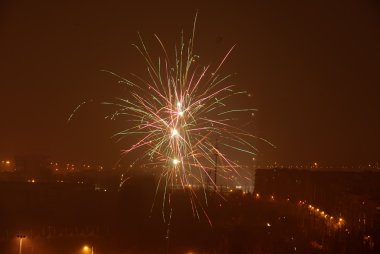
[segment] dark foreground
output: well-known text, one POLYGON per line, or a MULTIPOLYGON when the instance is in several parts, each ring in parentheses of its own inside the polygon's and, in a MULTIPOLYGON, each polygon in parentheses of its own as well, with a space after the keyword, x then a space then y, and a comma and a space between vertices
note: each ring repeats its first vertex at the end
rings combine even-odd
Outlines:
POLYGON ((179 190, 171 194, 172 209, 162 208, 163 193, 159 192, 153 210, 152 206, 155 192, 155 181, 148 177, 140 177, 132 180, 118 191, 95 191, 92 185, 81 184, 35 183, 0 183, 0 253, 19 253, 19 241, 16 234, 24 234, 22 253, 26 254, 63 253, 91 253, 90 249, 83 249, 84 245, 93 246, 95 253, 261 253, 265 254, 278 253, 379 253, 378 245, 374 244, 373 239, 364 239, 360 231, 350 228, 346 221, 339 222, 339 218, 330 218, 324 213, 312 211, 309 204, 305 201, 271 195, 254 193, 250 194, 237 191, 223 193, 223 197, 211 192, 207 193, 197 189, 194 193, 201 197, 206 195, 208 199, 205 213, 199 205, 196 210, 192 209, 189 191, 179 190), (162 211, 165 211, 166 222, 164 222, 162 211))

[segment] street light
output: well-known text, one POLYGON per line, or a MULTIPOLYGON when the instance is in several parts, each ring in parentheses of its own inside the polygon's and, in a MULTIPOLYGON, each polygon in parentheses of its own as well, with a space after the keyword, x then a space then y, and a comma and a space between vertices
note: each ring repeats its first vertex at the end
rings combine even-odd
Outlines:
POLYGON ((26 239, 26 235, 22 235, 20 234, 15 236, 19 239, 19 254, 22 254, 22 242, 25 237, 26 239))
POLYGON ((93 247, 92 245, 91 248, 89 246, 85 245, 83 248, 83 251, 86 253, 91 252, 89 253, 94 254, 93 247))

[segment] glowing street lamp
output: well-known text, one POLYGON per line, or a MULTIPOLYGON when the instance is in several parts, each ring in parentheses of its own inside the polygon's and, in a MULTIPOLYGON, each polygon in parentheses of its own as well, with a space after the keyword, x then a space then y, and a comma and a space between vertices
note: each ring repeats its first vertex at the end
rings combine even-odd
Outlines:
POLYGON ((25 237, 26 239, 26 236, 24 235, 18 234, 20 235, 16 235, 16 236, 19 240, 19 254, 22 254, 22 242, 25 237))
POLYGON ((93 246, 90 247, 86 245, 83 247, 83 250, 85 253, 89 253, 94 254, 93 247, 93 246))

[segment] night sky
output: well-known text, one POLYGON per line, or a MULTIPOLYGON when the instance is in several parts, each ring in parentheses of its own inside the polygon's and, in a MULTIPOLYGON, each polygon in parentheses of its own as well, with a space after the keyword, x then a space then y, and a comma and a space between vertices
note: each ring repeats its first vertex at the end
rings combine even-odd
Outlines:
POLYGON ((259 159, 261 163, 277 162, 286 164, 318 162, 322 164, 357 164, 378 161, 380 157, 380 45, 380 2, 375 0, 321 1, 218 1, 130 1, 50 1, 37 0, 33 1, 0 1, 0 159, 7 158, 17 154, 44 154, 62 162, 71 161, 111 164, 119 158, 119 147, 110 137, 118 127, 111 122, 104 120, 105 108, 92 104, 82 108, 69 124, 67 119, 78 104, 88 99, 105 100, 121 94, 115 79, 98 70, 107 69, 127 76, 130 72, 145 75, 144 62, 131 44, 138 41, 137 31, 141 33, 154 53, 158 46, 151 35, 156 32, 170 49, 177 42, 182 28, 188 35, 191 31, 195 12, 199 10, 196 39, 196 49, 204 64, 217 62, 233 44, 238 44, 222 72, 238 74, 232 81, 251 93, 252 106, 260 109, 256 116, 256 127, 252 132, 271 141, 277 148, 260 145, 261 152, 259 159))

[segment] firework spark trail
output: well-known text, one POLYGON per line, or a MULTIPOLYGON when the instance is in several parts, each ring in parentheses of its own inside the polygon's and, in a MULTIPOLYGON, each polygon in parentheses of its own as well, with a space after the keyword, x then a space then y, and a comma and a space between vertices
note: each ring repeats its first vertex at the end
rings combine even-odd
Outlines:
MULTIPOLYGON (((237 119, 240 114, 250 113, 257 110, 249 108, 234 108, 230 106, 229 102, 239 96, 248 95, 243 91, 234 91, 235 85, 228 84, 232 75, 220 75, 219 72, 236 45, 228 50, 213 72, 211 65, 201 67, 197 62, 199 57, 194 54, 194 44, 196 16, 194 22, 193 31, 188 43, 184 43, 184 33, 181 33, 180 45, 175 47, 173 60, 158 35, 154 35, 163 51, 163 56, 158 56, 156 63, 149 52, 140 34, 138 34, 139 44, 133 45, 145 60, 147 75, 146 79, 134 74, 130 74, 134 80, 125 78, 111 71, 103 70, 119 79, 119 83, 127 86, 128 94, 125 98, 115 98, 114 101, 103 103, 117 108, 108 118, 113 119, 123 119, 127 127, 113 135, 121 141, 130 136, 136 137, 137 142, 122 150, 123 157, 135 150, 142 150, 143 154, 134 163, 140 160, 143 165, 161 169, 156 194, 162 184, 164 192, 162 207, 163 217, 165 221, 165 204, 169 205, 167 197, 174 189, 179 188, 189 191, 193 214, 199 217, 198 206, 207 215, 202 204, 202 199, 207 203, 206 189, 210 183, 217 186, 211 175, 216 163, 213 156, 219 157, 219 174, 222 178, 232 174, 239 175, 240 166, 226 154, 231 151, 235 151, 246 154, 251 157, 256 155, 257 149, 252 144, 254 140, 268 141, 257 137, 237 126, 242 126, 237 119), (203 199, 192 187, 196 185, 203 187, 204 193, 203 199), (216 137, 225 151, 218 149, 214 142, 216 137)), ((83 103, 74 110, 69 121, 73 115, 83 103)))
POLYGON ((73 111, 69 117, 67 121, 68 122, 70 122, 79 109, 85 105, 86 104, 90 102, 93 102, 92 98, 91 100, 85 101, 78 105, 73 111))

